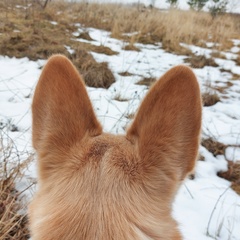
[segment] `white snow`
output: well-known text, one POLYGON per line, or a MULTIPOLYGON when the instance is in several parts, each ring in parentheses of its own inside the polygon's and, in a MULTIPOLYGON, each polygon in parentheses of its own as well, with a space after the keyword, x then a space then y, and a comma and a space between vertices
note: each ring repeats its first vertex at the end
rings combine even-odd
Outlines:
MULTIPOLYGON (((103 125, 105 130, 114 133, 123 133, 126 126, 129 122, 128 115, 134 113, 147 91, 147 87, 134 84, 144 77, 159 77, 173 66, 184 63, 185 56, 179 56, 166 52, 161 48, 161 44, 153 45, 136 44, 140 52, 122 50, 124 42, 110 37, 110 33, 91 28, 86 30, 79 25, 79 32, 87 30, 93 40, 91 43, 109 47, 120 54, 108 56, 91 52, 98 62, 107 61, 116 78, 116 82, 107 90, 103 89, 88 88, 88 92, 93 103, 97 115, 103 125), (134 75, 125 77, 117 74, 126 70, 134 75), (118 95, 128 101, 116 101, 118 95)), ((240 240, 240 197, 230 187, 230 182, 218 177, 216 173, 227 169, 227 163, 223 155, 215 157, 206 148, 200 147, 200 154, 205 157, 205 161, 198 161, 194 179, 185 181, 175 200, 173 214, 180 224, 180 228, 185 240, 203 240, 212 239, 225 240, 229 239, 240 240)), ((34 62, 25 58, 19 59, 0 56, 0 128, 10 136, 21 151, 32 151, 31 142, 31 113, 30 109, 33 92, 39 76, 44 60, 34 62), (18 131, 10 131, 14 125, 18 131)), ((211 87, 227 87, 223 93, 219 93, 221 101, 210 107, 204 107, 203 114, 203 138, 210 137, 229 146, 226 151, 226 159, 233 161, 240 161, 240 82, 240 76, 238 80, 231 80, 232 73, 240 75, 240 69, 233 60, 216 59, 219 67, 205 67, 201 69, 194 69, 203 92, 210 82, 211 87), (221 72, 220 67, 230 72, 221 72)), ((20 189, 24 189, 29 181, 36 178, 35 161, 25 173, 26 178, 17 184, 20 189)), ((191 46, 192 49, 209 56, 211 50, 191 46)), ((66 46, 67 50, 71 51, 70 47, 66 46)), ((231 49, 235 53, 237 49, 231 49)), ((235 41, 236 46, 240 43, 235 41)))

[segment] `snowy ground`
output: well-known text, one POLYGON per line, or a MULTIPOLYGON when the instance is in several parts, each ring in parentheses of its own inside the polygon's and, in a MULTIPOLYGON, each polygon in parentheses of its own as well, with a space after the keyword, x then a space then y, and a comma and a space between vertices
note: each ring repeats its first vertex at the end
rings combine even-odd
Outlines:
MULTIPOLYGON (((116 82, 107 90, 103 89, 87 88, 97 114, 106 131, 114 133, 123 133, 126 126, 129 121, 128 115, 134 113, 147 90, 147 87, 134 84, 144 77, 159 77, 173 66, 183 63, 185 56, 178 56, 165 52, 161 47, 161 42, 157 45, 150 45, 136 44, 140 52, 122 50, 125 43, 119 40, 110 38, 109 32, 92 29, 82 29, 79 24, 79 31, 88 30, 92 39, 91 44, 107 46, 120 53, 109 57, 103 54, 92 53, 97 61, 107 61, 116 78, 116 82), (118 74, 127 70, 133 76, 123 77, 118 74), (118 101, 119 96, 128 101, 118 101)), ((186 180, 175 199, 173 215, 180 222, 180 227, 185 239, 192 240, 218 239, 225 240, 240 240, 240 197, 229 187, 231 183, 215 175, 218 171, 227 169, 227 163, 223 155, 215 157, 202 146, 200 150, 201 155, 205 157, 205 161, 198 161, 194 180, 186 180)), ((203 92, 207 90, 207 86, 226 88, 223 92, 219 93, 221 101, 210 107, 204 107, 203 114, 203 138, 211 137, 223 143, 233 145, 226 150, 226 159, 235 161, 240 160, 240 149, 233 146, 240 144, 240 76, 238 80, 232 80, 232 73, 240 75, 240 68, 235 64, 234 60, 240 52, 240 41, 234 40, 235 45, 230 51, 226 53, 227 59, 215 59, 220 67, 205 67, 201 69, 194 69, 203 92)), ((45 61, 41 60, 34 62, 26 58, 18 59, 0 56, 0 128, 2 132, 8 134, 15 144, 20 152, 32 151, 31 144, 31 115, 30 108, 32 95, 38 78, 45 61)), ((24 188, 24 184, 36 177, 35 161, 26 172, 26 178, 17 184, 19 188, 24 188)), ((186 46, 196 53, 208 55, 211 51, 212 44, 208 43, 209 49, 186 46)))

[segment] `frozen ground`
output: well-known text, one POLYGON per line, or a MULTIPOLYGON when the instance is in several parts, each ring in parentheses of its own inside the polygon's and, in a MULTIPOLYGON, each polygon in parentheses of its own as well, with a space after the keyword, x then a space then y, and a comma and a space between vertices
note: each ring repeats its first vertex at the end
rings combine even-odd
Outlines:
MULTIPOLYGON (((218 177, 216 173, 221 170, 227 170, 227 164, 225 157, 229 160, 236 161, 240 160, 240 148, 235 146, 240 144, 240 77, 236 80, 232 80, 233 73, 240 75, 240 67, 235 64, 234 60, 240 52, 240 41, 234 40, 234 48, 226 53, 227 59, 215 59, 220 67, 205 67, 201 69, 194 69, 203 92, 207 90, 210 84, 212 89, 224 89, 219 94, 221 101, 210 107, 204 107, 203 114, 203 138, 210 137, 229 146, 226 152, 226 156, 219 156, 215 157, 203 147, 200 148, 200 153, 206 160, 197 162, 195 180, 186 180, 179 192, 174 203, 174 209, 173 214, 180 224, 181 230, 186 240, 205 240, 209 239, 234 240, 240 240, 240 197, 230 187, 230 182, 218 177)), ((97 61, 107 61, 116 78, 116 82, 107 90, 103 89, 87 88, 97 114, 103 125, 105 130, 114 133, 123 133, 126 126, 129 122, 128 116, 135 112, 147 90, 147 86, 142 86, 135 84, 144 77, 160 77, 165 71, 178 64, 184 63, 185 56, 179 56, 165 52, 161 47, 160 43, 156 45, 148 45, 136 44, 140 52, 123 50, 124 42, 111 38, 109 32, 92 29, 84 29, 79 25, 79 31, 87 30, 93 40, 92 44, 107 46, 120 53, 109 57, 103 54, 92 53, 97 61), (123 77, 118 74, 127 70, 133 76, 123 77), (127 100, 118 102, 119 98, 127 100)), ((37 80, 45 61, 41 60, 34 62, 26 58, 18 59, 0 56, 0 126, 3 137, 8 135, 14 142, 20 152, 32 151, 31 144, 31 114, 30 110, 31 100, 37 80)), ((22 189, 36 177, 35 161, 26 172, 26 177, 17 186, 22 189)), ((207 55, 211 52, 211 42, 208 49, 198 48, 194 46, 186 46, 196 53, 207 55)), ((68 51, 72 49, 67 46, 68 51)))

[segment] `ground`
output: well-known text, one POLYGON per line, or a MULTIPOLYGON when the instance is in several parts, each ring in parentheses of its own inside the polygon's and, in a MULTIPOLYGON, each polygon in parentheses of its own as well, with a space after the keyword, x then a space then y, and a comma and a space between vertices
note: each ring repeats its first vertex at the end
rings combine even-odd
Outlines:
MULTIPOLYGON (((181 45, 189 55, 177 54, 165 50, 161 41, 155 41, 154 44, 134 43, 135 50, 124 50, 129 43, 122 39, 112 37, 112 32, 91 27, 87 27, 76 21, 74 27, 73 38, 83 33, 88 33, 89 39, 79 37, 74 41, 90 44, 97 47, 104 46, 112 50, 115 54, 107 54, 103 52, 89 51, 97 62, 107 62, 109 68, 113 73, 115 80, 108 88, 100 88, 88 87, 88 92, 93 104, 96 113, 103 126, 105 131, 118 134, 123 133, 133 117, 140 103, 152 82, 172 67, 182 63, 191 66, 200 84, 204 102, 202 130, 202 143, 200 147, 198 160, 194 174, 184 182, 175 200, 173 208, 173 215, 180 224, 180 228, 185 238, 190 240, 221 239, 240 240, 240 196, 230 186, 239 184, 239 178, 231 182, 219 176, 219 172, 228 171, 228 161, 234 166, 228 174, 232 176, 233 169, 239 167, 240 155, 240 113, 239 109, 240 95, 240 68, 239 64, 240 46, 240 40, 236 38, 229 39, 230 47, 220 51, 216 55, 215 48, 216 43, 207 40, 202 46, 183 43, 181 45), (188 53, 192 53, 198 59, 194 61, 193 55, 188 53), (206 62, 211 58, 213 62, 206 62), (201 66, 196 67, 202 61, 201 66)), ((20 162, 29 157, 33 151, 31 144, 31 112, 30 108, 33 94, 38 78, 47 59, 30 60, 26 57, 20 58, 0 56, 0 124, 3 146, 9 145, 14 146, 12 151, 20 162)), ((31 199, 34 187, 29 188, 32 182, 36 182, 36 159, 35 157, 24 171, 23 177, 17 181, 16 188, 19 192, 24 191, 27 202, 31 199)), ((74 54, 75 49, 70 45, 65 45, 66 54, 74 54)), ((60 23, 49 21, 53 28, 60 23)), ((137 33, 126 33, 130 38, 137 33)), ((4 156, 2 147, 1 157, 4 156)))

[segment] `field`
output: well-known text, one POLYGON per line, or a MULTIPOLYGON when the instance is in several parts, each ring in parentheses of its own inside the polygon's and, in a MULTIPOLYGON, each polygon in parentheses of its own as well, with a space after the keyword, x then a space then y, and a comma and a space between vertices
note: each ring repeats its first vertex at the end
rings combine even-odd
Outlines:
POLYGON ((240 127, 240 14, 222 14, 214 18, 207 12, 183 11, 177 9, 163 10, 145 7, 139 4, 135 5, 102 4, 92 3, 69 3, 62 1, 50 1, 45 9, 37 1, 5 0, 0 3, 0 240, 17 239, 21 240, 30 238, 27 226, 26 208, 36 188, 36 157, 31 145, 31 102, 36 83, 47 58, 55 53, 62 53, 72 60, 84 78, 96 113, 107 132, 122 134, 130 123, 142 99, 153 82, 174 65, 184 64, 192 67, 198 79, 202 92, 203 110, 202 139, 195 173, 185 181, 176 198, 173 208, 173 214, 179 223, 184 239, 194 239, 203 240, 207 239, 240 240, 240 127))

